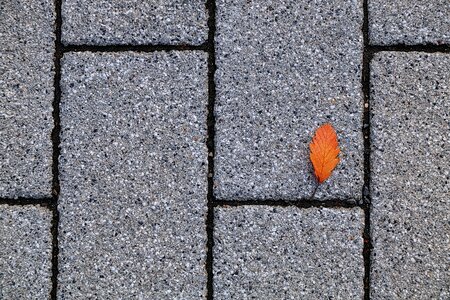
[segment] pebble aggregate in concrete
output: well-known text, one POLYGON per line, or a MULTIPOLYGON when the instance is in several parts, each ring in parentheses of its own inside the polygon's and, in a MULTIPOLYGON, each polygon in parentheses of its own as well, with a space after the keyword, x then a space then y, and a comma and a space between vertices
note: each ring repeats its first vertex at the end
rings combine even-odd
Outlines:
POLYGON ((446 54, 395 53, 389 52, 375 55, 371 66, 372 80, 372 160, 372 224, 373 250, 371 283, 372 299, 450 299, 450 228, 449 224, 450 166, 449 160, 450 146, 450 55, 446 54))
POLYGON ((50 0, 35 1, 31 0, 24 1, 1 1, 0 6, 0 178, 0 197, 14 198, 21 197, 43 198, 51 196, 52 166, 52 149, 51 132, 53 128, 52 105, 54 91, 53 87, 54 19, 54 2, 50 0))
POLYGON ((51 224, 52 214, 48 209, 37 206, 16 206, 0 205, 0 299, 4 300, 31 299, 48 299, 50 295, 51 285, 51 257, 52 249, 51 224))
POLYGON ((131 52, 103 54, 86 52, 65 54, 62 62, 61 143, 60 176, 61 181, 59 238, 60 244, 58 296, 63 299, 93 298, 98 299, 200 299, 206 292, 206 272, 204 267, 206 256, 207 151, 206 147, 207 75, 206 52, 173 52, 135 53, 131 52))
POLYGON ((402 0, 389 1, 383 0, 368 0, 369 14, 369 31, 371 44, 383 45, 402 44, 414 45, 415 44, 450 44, 450 1, 446 0, 430 0, 426 1, 422 0, 418 1, 402 0))
POLYGON ((363 299, 363 288, 364 266, 362 253, 363 247, 362 233, 364 224, 364 212, 360 209, 335 209, 319 208, 301 209, 294 207, 285 208, 264 206, 242 206, 229 208, 219 208, 215 210, 214 251, 214 295, 216 299, 363 299))
POLYGON ((208 32, 207 25, 207 13, 205 0, 154 0, 150 1, 130 0, 65 0, 62 5, 62 41, 66 44, 87 44, 98 45, 121 44, 200 44, 206 41, 208 32))
POLYGON ((217 20, 216 47, 217 69, 216 76, 217 94, 215 110, 216 120, 215 194, 218 199, 230 200, 251 199, 296 199, 309 197, 315 184, 309 159, 309 144, 315 130, 324 122, 331 122, 337 131, 341 148, 341 162, 332 176, 319 190, 316 199, 359 199, 363 182, 362 92, 361 83, 362 36, 361 28, 363 19, 362 1, 253 1, 219 0, 217 4, 217 20))

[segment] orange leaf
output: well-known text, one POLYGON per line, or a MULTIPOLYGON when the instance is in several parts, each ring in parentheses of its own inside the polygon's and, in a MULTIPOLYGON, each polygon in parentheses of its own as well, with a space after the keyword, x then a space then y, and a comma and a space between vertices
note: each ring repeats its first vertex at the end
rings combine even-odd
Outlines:
POLYGON ((313 165, 315 175, 319 183, 323 183, 331 174, 331 173, 340 161, 338 155, 340 152, 336 133, 334 129, 331 124, 327 123, 318 128, 310 144, 310 159, 313 165))

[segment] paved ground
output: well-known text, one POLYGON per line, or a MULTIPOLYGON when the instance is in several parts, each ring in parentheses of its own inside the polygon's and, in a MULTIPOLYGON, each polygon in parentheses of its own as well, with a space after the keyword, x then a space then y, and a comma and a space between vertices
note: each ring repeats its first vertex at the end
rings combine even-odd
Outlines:
POLYGON ((244 0, 191 1, 83 0, 0 1, 0 299, 450 299, 450 33, 450 2, 446 0, 412 1, 363 0, 288 0, 266 1, 244 0), (312 200, 308 199, 315 185, 307 150, 314 130, 325 121, 335 125, 341 148, 341 164, 312 200))

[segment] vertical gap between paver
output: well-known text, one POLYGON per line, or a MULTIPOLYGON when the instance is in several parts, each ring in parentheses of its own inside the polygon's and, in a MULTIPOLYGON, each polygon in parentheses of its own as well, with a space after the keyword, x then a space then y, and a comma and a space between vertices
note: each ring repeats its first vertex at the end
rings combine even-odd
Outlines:
POLYGON ((59 178, 60 130, 60 109, 61 91, 60 87, 62 50, 61 35, 62 18, 61 13, 61 0, 54 0, 55 10, 55 41, 54 64, 54 88, 53 111, 54 128, 51 135, 53 148, 53 159, 52 172, 53 176, 52 185, 52 201, 50 206, 52 211, 52 222, 51 226, 52 242, 52 287, 50 295, 50 299, 57 300, 58 252, 59 254, 58 239, 58 226, 59 220, 58 203, 59 191, 60 193, 59 178))
POLYGON ((363 36, 363 43, 364 47, 363 52, 362 77, 362 84, 364 101, 363 128, 362 127, 364 143, 364 183, 362 191, 362 197, 363 201, 365 218, 364 223, 365 225, 363 235, 364 244, 363 248, 364 270, 364 300, 370 300, 370 280, 371 252, 372 244, 370 226, 371 203, 370 186, 370 173, 371 169, 370 162, 370 150, 371 146, 370 133, 370 62, 372 57, 372 53, 370 50, 369 31, 368 0, 363 0, 363 24, 362 28, 363 36))
POLYGON ((206 271, 207 275, 207 291, 206 299, 211 300, 213 299, 213 262, 214 230, 214 177, 214 166, 215 144, 214 140, 215 136, 215 126, 214 107, 216 94, 216 90, 214 76, 216 68, 215 57, 215 49, 214 40, 216 28, 215 19, 216 7, 215 0, 209 0, 205 3, 209 14, 208 23, 208 97, 207 133, 208 132, 207 142, 208 154, 208 174, 207 209, 206 225, 207 237, 206 271))

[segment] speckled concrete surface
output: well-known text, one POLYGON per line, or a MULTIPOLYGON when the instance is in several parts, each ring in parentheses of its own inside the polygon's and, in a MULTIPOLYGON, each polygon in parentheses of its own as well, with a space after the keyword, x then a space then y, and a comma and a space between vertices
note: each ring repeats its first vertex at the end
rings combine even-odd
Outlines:
POLYGON ((392 53, 376 54, 372 63, 372 146, 372 193, 373 197, 372 218, 373 253, 372 260, 372 299, 450 299, 450 231, 449 220, 450 203, 449 164, 450 144, 450 54, 392 53))
POLYGON ((229 208, 219 208, 215 210, 214 255, 214 295, 216 299, 362 299, 364 270, 362 250, 363 246, 362 232, 364 225, 364 212, 360 209, 335 209, 319 208, 301 209, 294 207, 287 208, 264 206, 244 206, 229 208))
POLYGON ((67 0, 62 2, 63 23, 62 30, 62 39, 65 44, 90 44, 94 45, 127 44, 200 44, 206 41, 208 32, 206 4, 206 0, 154 0, 150 1, 128 0, 99 0, 95 1, 87 0, 67 0))
POLYGON ((53 84, 54 74, 53 70, 54 40, 53 26, 55 17, 53 1, 47 0, 39 1, 28 0, 24 1, 0 1, 0 197, 16 198, 21 197, 43 198, 51 196, 52 168, 52 149, 51 132, 53 128, 52 105, 54 95, 53 84))
POLYGON ((7 300, 49 299, 51 287, 51 256, 52 250, 51 223, 52 215, 49 209, 37 206, 18 206, 0 205, 0 299, 7 300))
POLYGON ((207 180, 206 119, 207 91, 206 54, 202 52, 170 52, 142 54, 128 52, 113 54, 83 53, 66 54, 62 62, 61 141, 60 174, 61 190, 59 207, 60 217, 58 296, 63 299, 78 299, 88 296, 98 299, 200 299, 206 292, 206 273, 204 267, 206 255, 206 228, 205 224, 207 180))
POLYGON ((341 162, 332 177, 321 187, 316 195, 317 199, 339 198, 356 200, 360 198, 363 181, 363 155, 362 116, 363 103, 361 81, 362 41, 362 1, 255 1, 221 0, 217 2, 217 29, 216 44, 217 70, 216 74, 217 94, 215 110, 216 120, 215 194, 218 199, 296 199, 309 197, 315 185, 308 156, 309 143, 316 128, 323 123, 332 122, 337 131, 341 148, 341 162))
POLYGON ((381 45, 404 44, 412 45, 415 44, 450 44, 450 1, 446 0, 422 0, 418 1, 400 0, 393 1, 379 0, 368 0, 369 16, 369 31, 371 44, 381 45))
POLYGON ((0 299, 59 299, 210 299, 325 299, 450 299, 448 198, 449 192, 450 7, 448 1, 326 0, 154 0, 0 1, 0 299), (329 179, 319 188, 314 201, 297 203, 309 197, 315 185, 307 148, 318 125, 330 121, 338 133, 341 163, 329 179), (370 211, 362 199, 364 151, 370 152, 367 198, 373 201, 370 211), (371 128, 367 138, 372 148, 363 149, 363 129, 371 128), (365 107, 373 114, 370 124, 363 124, 365 107), (382 46, 363 49, 363 45, 391 45, 392 54, 382 46), (368 88, 366 92, 371 103, 363 103, 363 87, 368 88), (62 140, 49 137, 54 127, 62 140), (372 235, 362 237, 363 226, 368 231, 372 235), (61 108, 52 115, 53 103, 61 108), (364 282, 370 272, 370 287, 364 282))

